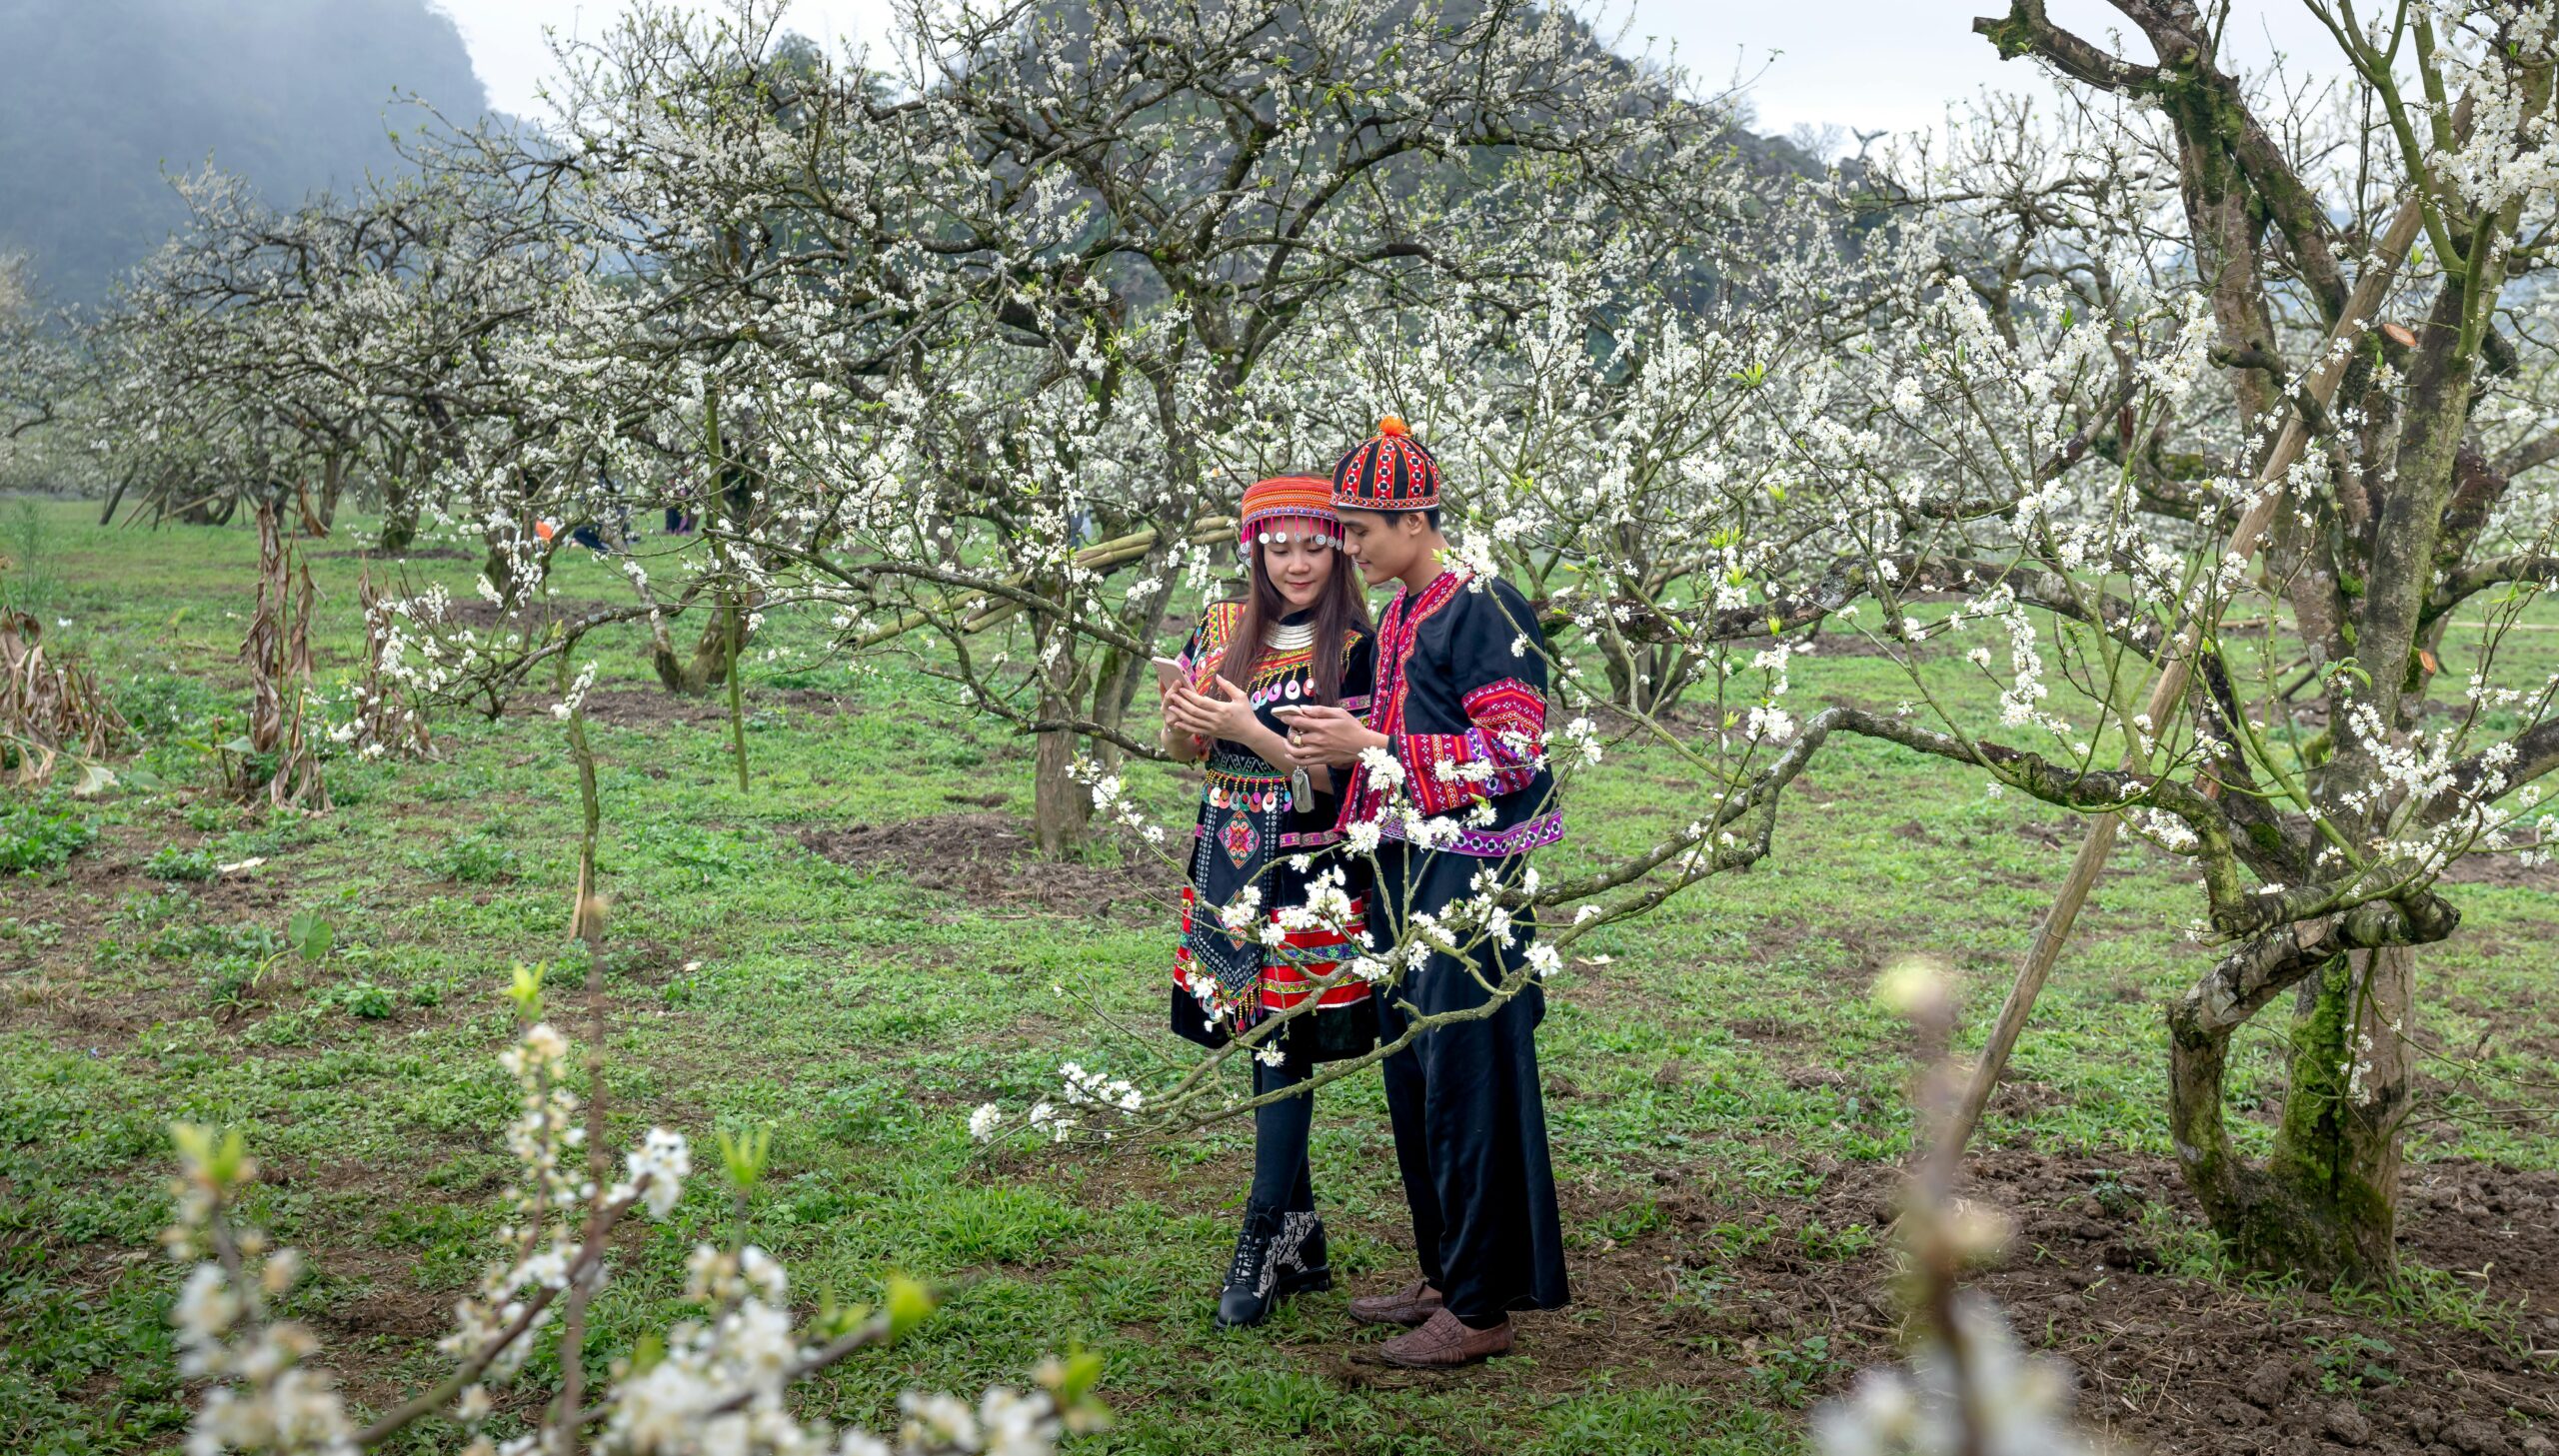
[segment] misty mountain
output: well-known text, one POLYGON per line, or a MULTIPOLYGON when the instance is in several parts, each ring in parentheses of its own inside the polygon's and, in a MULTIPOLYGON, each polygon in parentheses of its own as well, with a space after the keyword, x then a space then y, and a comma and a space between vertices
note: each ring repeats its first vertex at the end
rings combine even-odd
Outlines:
POLYGON ((0 0, 0 251, 31 254, 41 288, 57 303, 96 301, 113 278, 158 245, 185 212, 163 174, 190 173, 207 162, 250 179, 271 203, 288 207, 316 189, 346 186, 403 166, 387 132, 416 129, 418 114, 393 96, 416 94, 463 123, 485 110, 485 95, 454 22, 426 0, 0 0))

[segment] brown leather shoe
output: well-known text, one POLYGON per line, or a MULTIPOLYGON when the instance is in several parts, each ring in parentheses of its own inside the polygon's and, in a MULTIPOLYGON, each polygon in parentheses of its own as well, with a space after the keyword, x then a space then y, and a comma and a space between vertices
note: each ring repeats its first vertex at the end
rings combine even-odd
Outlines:
POLYGON ((1417 1279, 1408 1286, 1389 1293, 1352 1298, 1347 1305, 1347 1312, 1355 1319, 1368 1323, 1395 1324, 1409 1327, 1421 1325, 1442 1308, 1442 1296, 1423 1279, 1417 1279))
POLYGON ((1454 1369, 1511 1351, 1514 1331, 1508 1319, 1488 1330, 1470 1329, 1442 1307, 1416 1328, 1377 1347, 1377 1356, 1391 1365, 1416 1369, 1454 1369))

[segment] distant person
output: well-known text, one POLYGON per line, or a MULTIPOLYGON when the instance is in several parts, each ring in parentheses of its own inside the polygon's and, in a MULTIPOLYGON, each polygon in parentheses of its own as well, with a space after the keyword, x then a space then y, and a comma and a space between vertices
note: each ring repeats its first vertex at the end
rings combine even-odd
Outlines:
MULTIPOLYGON (((1308 983, 1333 972, 1346 942, 1338 929, 1323 925, 1266 938, 1281 910, 1306 904, 1308 881, 1333 864, 1337 796, 1329 769, 1288 767, 1280 710, 1323 703, 1354 714, 1368 703, 1374 648, 1358 578, 1339 558, 1340 527, 1323 480, 1295 476, 1259 482, 1244 493, 1239 534, 1250 577, 1245 599, 1214 604, 1174 665, 1175 679, 1162 694, 1166 748, 1183 761, 1206 759, 1206 780, 1186 888, 1170 1015, 1177 1033, 1213 1048, 1317 994, 1317 1005, 1276 1026, 1255 1054, 1253 1074, 1257 1096, 1299 1084, 1317 1062, 1363 1054, 1374 1045, 1375 1014, 1364 981, 1309 992, 1308 983)), ((1255 1168, 1242 1228, 1220 1297, 1216 1321, 1224 1328, 1258 1324, 1288 1293, 1331 1286, 1326 1239, 1312 1199, 1308 1156, 1312 1095, 1284 1097, 1256 1109, 1255 1168)))
MULTIPOLYGON (((1366 722, 1338 710, 1313 709, 1292 724, 1289 762, 1346 771, 1338 828, 1377 824, 1379 837, 1364 895, 1370 936, 1381 947, 1488 886, 1516 887, 1531 849, 1561 837, 1544 756, 1545 661, 1538 621, 1516 589, 1444 561, 1449 547, 1439 529, 1439 468, 1398 418, 1384 418, 1376 435, 1340 458, 1331 493, 1349 553, 1368 585, 1401 584, 1379 620, 1375 695, 1366 722), (1451 835, 1428 849, 1416 844, 1387 783, 1360 758, 1371 749, 1393 756, 1411 808, 1451 835)), ((1542 989, 1534 980, 1490 1014, 1433 1026, 1380 1064, 1421 1277, 1399 1291, 1351 1300, 1353 1317, 1412 1328, 1378 1347, 1379 1358, 1403 1367, 1455 1368, 1511 1349, 1510 1311, 1561 1307, 1569 1298, 1533 1036, 1543 1011, 1542 989)), ((1490 998, 1487 986, 1521 970, 1534 929, 1522 912, 1506 937, 1460 930, 1460 952, 1437 950, 1376 994, 1381 1039, 1403 1036, 1414 1017, 1481 1008, 1490 998)))

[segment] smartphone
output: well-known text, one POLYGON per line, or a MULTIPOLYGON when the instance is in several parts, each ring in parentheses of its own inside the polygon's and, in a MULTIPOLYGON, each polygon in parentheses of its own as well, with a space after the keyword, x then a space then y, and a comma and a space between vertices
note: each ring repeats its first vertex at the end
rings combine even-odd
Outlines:
POLYGON ((1179 664, 1174 660, 1156 656, 1151 661, 1158 679, 1160 694, 1170 694, 1173 689, 1184 684, 1185 676, 1179 664))
POLYGON ((1282 705, 1272 708, 1273 715, 1284 721, 1291 721, 1295 717, 1308 711, 1308 707, 1303 705, 1282 705))

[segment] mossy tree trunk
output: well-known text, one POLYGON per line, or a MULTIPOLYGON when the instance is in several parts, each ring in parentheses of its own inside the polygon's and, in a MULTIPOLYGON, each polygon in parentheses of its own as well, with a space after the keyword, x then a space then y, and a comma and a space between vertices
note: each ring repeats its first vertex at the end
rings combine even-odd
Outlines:
POLYGON ((413 483, 412 468, 431 469, 427 453, 405 441, 394 441, 387 450, 384 465, 377 478, 381 495, 381 520, 372 549, 377 556, 395 557, 406 553, 417 540, 420 511, 420 489, 413 483))
POLYGON ((2233 971, 2246 955, 2227 961, 2169 1010, 2171 1133, 2185 1179, 2235 1259, 2249 1267, 2327 1277, 2386 1279, 2395 1268, 2394 1239, 2401 1163, 2400 1132, 2410 1101, 2406 1032, 2413 1014, 2415 947, 2402 944, 2330 952, 2350 915, 2332 923, 2287 930, 2288 952, 2233 971), (2232 1034, 2258 1009, 2305 976, 2307 989, 2290 1028, 2283 1116, 2265 1164, 2248 1163, 2232 1146, 2223 1121, 2224 1084, 2232 1034))
POLYGON ((2287 1225, 2285 1235, 2314 1246, 2294 1251, 2292 1266, 2378 1276, 2391 1271, 2401 1157, 2399 1132, 2410 1102, 2404 1034, 2411 1014, 2415 947, 2395 946, 2351 952, 2320 967, 2311 1004, 2294 1016, 2284 1113, 2267 1169, 2273 1183, 2315 1214, 2309 1221, 2287 1225))
POLYGON ((2384 1279, 2394 1271, 2400 1177, 2400 1125, 2408 1116, 2408 1036, 2416 1011, 2416 947, 2402 939, 2441 939, 2458 917, 2440 900, 2427 900, 2416 919, 2377 903, 2276 931, 2220 963, 2167 1011, 2167 1099, 2180 1172, 2236 1261, 2277 1272, 2384 1279), (2303 986, 2288 1038, 2282 1120, 2262 1168, 2239 1156, 2221 1119, 2232 1032, 2296 982, 2303 986))

